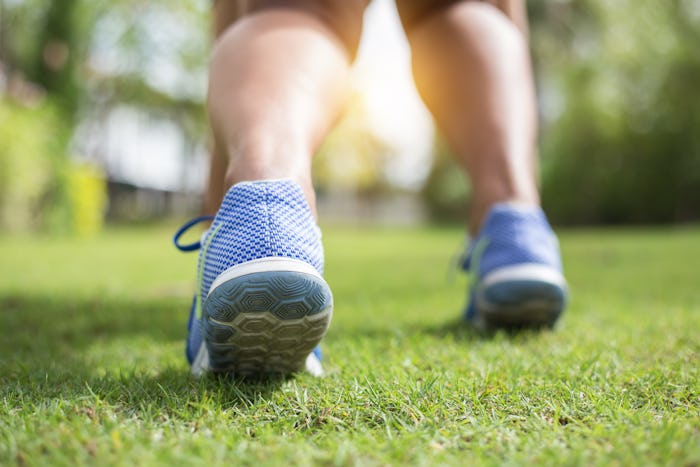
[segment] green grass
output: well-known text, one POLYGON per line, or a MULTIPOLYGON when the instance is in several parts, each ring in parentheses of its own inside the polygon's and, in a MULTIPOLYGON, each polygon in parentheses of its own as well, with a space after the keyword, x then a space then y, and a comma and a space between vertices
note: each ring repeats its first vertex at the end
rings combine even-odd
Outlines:
POLYGON ((335 293, 336 308, 333 325, 324 343, 327 376, 317 380, 303 374, 290 381, 249 384, 223 379, 190 377, 182 352, 196 256, 179 254, 169 246, 169 228, 114 229, 92 240, 0 237, 0 465, 267 464, 381 465, 390 464, 464 464, 697 465, 700 461, 700 230, 696 228, 655 230, 571 231, 560 236, 573 300, 558 331, 482 337, 457 323, 467 287, 463 277, 448 281, 448 258, 459 250, 461 232, 457 229, 390 230, 326 228, 327 278, 335 293))

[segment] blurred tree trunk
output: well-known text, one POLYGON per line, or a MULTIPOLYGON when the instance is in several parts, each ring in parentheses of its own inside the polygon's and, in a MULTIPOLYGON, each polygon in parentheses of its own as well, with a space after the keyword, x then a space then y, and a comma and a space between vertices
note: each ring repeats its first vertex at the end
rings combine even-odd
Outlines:
POLYGON ((78 5, 78 0, 52 0, 49 4, 40 34, 33 67, 31 71, 30 79, 43 87, 50 96, 54 98, 68 124, 73 124, 77 112, 79 97, 79 91, 76 78, 76 67, 79 62, 78 57, 78 48, 79 32, 76 27, 76 12, 78 5))
MULTIPOLYGON (((6 28, 5 24, 6 20, 4 0, 0 0, 0 65, 1 67, 6 59, 5 57, 6 53, 6 38, 5 40, 6 28)), ((0 74, 3 72, 0 70, 0 74)))

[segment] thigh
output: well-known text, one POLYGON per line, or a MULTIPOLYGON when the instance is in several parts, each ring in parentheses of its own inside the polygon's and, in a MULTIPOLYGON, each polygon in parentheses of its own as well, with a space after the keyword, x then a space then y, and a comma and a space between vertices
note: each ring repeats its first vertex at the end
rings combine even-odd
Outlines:
POLYGON ((396 5, 402 25, 407 34, 418 24, 438 10, 459 2, 461 0, 395 0, 396 5))
POLYGON ((243 0, 213 0, 213 28, 214 36, 218 38, 230 25, 243 16, 246 7, 247 1, 243 0))
POLYGON ((499 9, 517 25, 522 29, 526 29, 525 0, 396 0, 396 5, 404 28, 407 34, 410 34, 411 29, 436 12, 451 5, 467 1, 477 1, 490 4, 499 9))
POLYGON ((215 0, 214 7, 214 28, 217 36, 221 34, 226 28, 245 15, 269 9, 293 9, 309 13, 321 20, 324 24, 336 34, 354 58, 361 35, 363 14, 370 0, 215 0))

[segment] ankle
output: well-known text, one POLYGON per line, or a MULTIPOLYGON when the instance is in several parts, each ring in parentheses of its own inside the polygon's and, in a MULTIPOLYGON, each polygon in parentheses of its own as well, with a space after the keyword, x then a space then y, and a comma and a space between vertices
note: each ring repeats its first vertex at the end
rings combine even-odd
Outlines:
POLYGON ((286 180, 290 180, 296 183, 301 189, 312 213, 314 218, 317 219, 316 202, 315 192, 311 180, 310 173, 307 177, 303 174, 279 174, 275 172, 259 172, 239 170, 229 170, 226 175, 225 180, 225 189, 227 190, 238 183, 247 182, 265 181, 286 180))

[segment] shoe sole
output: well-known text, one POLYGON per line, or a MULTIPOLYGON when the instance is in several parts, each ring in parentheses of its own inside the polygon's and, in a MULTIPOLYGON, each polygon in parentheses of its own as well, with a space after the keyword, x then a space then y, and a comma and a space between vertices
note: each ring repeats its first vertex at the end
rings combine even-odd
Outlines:
POLYGON ((331 290, 323 278, 309 265, 301 261, 285 258, 266 258, 235 266, 221 274, 214 282, 204 303, 202 324, 204 339, 208 355, 208 366, 211 371, 230 373, 244 377, 286 376, 304 369, 307 358, 326 333, 332 317, 333 301, 331 290))
POLYGON ((501 269, 484 278, 476 294, 477 314, 474 323, 482 329, 526 329, 553 328, 560 316, 567 302, 567 285, 560 272, 548 267, 539 265, 520 265, 501 269))

